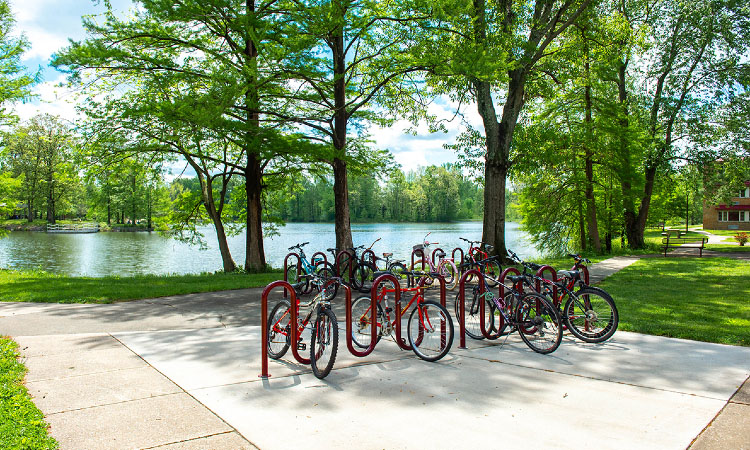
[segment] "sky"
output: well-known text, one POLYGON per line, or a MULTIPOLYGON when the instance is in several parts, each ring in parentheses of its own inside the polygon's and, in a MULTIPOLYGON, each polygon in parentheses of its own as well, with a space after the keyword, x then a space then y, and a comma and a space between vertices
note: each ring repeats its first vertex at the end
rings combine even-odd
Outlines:
MULTIPOLYGON (((106 11, 102 0, 9 0, 16 19, 15 34, 23 33, 30 42, 30 49, 23 55, 22 61, 32 72, 41 71, 41 81, 32 89, 38 98, 15 106, 16 114, 24 121, 37 114, 46 113, 57 115, 72 122, 76 119, 75 101, 86 93, 73 91, 65 87, 66 76, 49 65, 51 56, 58 50, 68 45, 69 39, 82 40, 86 38, 81 19, 82 15, 95 15, 106 11)), ((457 161, 455 153, 442 147, 447 143, 453 143, 456 137, 465 127, 456 119, 446 124, 448 133, 429 133, 426 124, 417 124, 417 135, 408 134, 404 131, 412 126, 409 122, 400 121, 388 128, 372 127, 369 131, 376 147, 390 150, 404 171, 416 170, 419 166, 436 165, 457 161)), ((446 99, 440 99, 430 107, 430 112, 445 120, 454 117, 453 105, 446 99)), ((125 12, 132 8, 131 0, 110 0, 115 10, 125 12)), ((470 108, 466 117, 476 127, 482 125, 478 115, 470 108)))

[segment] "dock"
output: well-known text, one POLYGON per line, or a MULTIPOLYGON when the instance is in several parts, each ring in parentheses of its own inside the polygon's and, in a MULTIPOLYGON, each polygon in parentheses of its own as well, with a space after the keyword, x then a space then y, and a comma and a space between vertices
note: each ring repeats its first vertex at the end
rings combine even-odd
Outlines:
POLYGON ((76 223, 74 224, 47 224, 46 232, 51 233, 96 233, 100 231, 98 223, 76 223))

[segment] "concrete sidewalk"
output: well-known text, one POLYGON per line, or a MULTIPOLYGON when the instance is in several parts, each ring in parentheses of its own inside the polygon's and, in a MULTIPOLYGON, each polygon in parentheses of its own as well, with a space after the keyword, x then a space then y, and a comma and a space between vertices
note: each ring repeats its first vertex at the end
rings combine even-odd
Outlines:
MULTIPOLYGON (((467 340, 468 349, 459 349, 456 341, 449 355, 438 363, 425 363, 385 338, 370 357, 359 359, 347 354, 343 330, 335 369, 324 382, 290 359, 270 363, 271 379, 260 379, 260 288, 102 305, 49 305, 0 303, 0 332, 18 340, 28 368, 27 386, 63 449, 275 449, 301 445, 312 448, 462 448, 501 443, 503 449, 529 446, 567 448, 589 445, 599 448, 688 448, 705 449, 750 448, 750 349, 621 332, 604 345, 585 344, 568 337, 554 354, 545 356, 531 352, 516 336, 492 342, 467 340)), ((602 278, 637 260, 613 258, 591 267, 592 278, 602 278)), ((341 308, 336 308, 340 323, 345 322, 341 308)))

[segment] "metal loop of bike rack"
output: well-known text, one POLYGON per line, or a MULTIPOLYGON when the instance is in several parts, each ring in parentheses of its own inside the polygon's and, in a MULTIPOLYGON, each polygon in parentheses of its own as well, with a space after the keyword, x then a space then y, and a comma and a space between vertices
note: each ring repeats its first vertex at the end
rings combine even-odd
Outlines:
MULTIPOLYGON (((261 299, 261 359, 262 371, 259 377, 263 378, 267 378, 271 376, 268 371, 268 296, 271 291, 277 287, 282 287, 285 294, 290 293, 290 304, 296 306, 298 301, 296 293, 291 284, 283 280, 278 280, 271 283, 264 289, 261 299)), ((290 346, 294 357, 300 364, 311 364, 310 359, 301 357, 297 348, 298 337, 299 338, 296 324, 298 323, 298 316, 297 307, 290 307, 290 323, 295 325, 290 327, 290 346)))
MULTIPOLYGON (((377 341, 378 330, 377 329, 377 320, 371 320, 371 342, 367 349, 362 351, 355 349, 353 344, 352 311, 351 290, 347 287, 348 291, 346 303, 346 336, 347 348, 352 355, 359 357, 363 357, 367 356, 374 351, 377 341)), ((391 281, 396 286, 395 295, 396 308, 398 321, 397 322, 397 327, 400 321, 400 298, 401 294, 400 285, 396 277, 390 274, 383 274, 375 280, 371 289, 371 304, 370 309, 373 313, 373 319, 375 319, 377 308, 377 288, 379 288, 380 284, 386 281, 391 281)))
MULTIPOLYGON (((296 265, 299 273, 301 266, 301 259, 299 254, 294 252, 290 252, 292 253, 287 254, 284 260, 283 273, 283 281, 288 282, 287 275, 287 269, 289 266, 288 262, 291 256, 297 259, 296 265)), ((283 297, 287 299, 287 292, 285 289, 283 297)))
POLYGON ((583 272, 584 283, 588 285, 589 283, 590 285, 590 276, 589 271, 587 266, 581 266, 581 268, 583 272))
MULTIPOLYGON (((544 265, 537 270, 536 275, 540 277, 543 277, 544 272, 550 272, 552 276, 550 281, 557 282, 558 280, 557 275, 557 271, 552 267, 548 265, 544 265)), ((558 303, 558 289, 555 285, 553 288, 553 302, 558 303)), ((541 282, 537 279, 535 287, 537 291, 541 293, 541 282)))
POLYGON ((341 272, 341 258, 343 254, 349 256, 348 275, 348 279, 345 280, 346 283, 350 283, 353 275, 353 267, 355 263, 354 259, 355 255, 351 252, 347 250, 342 250, 336 255, 335 264, 335 271, 337 276, 344 278, 344 276, 341 272))
POLYGON ((415 255, 419 254, 421 259, 422 264, 422 268, 420 269, 424 270, 426 266, 425 267, 425 262, 426 256, 423 249, 413 249, 412 253, 411 254, 411 267, 409 268, 413 268, 415 263, 415 255))
POLYGON ((374 251, 370 249, 366 249, 361 253, 360 257, 360 261, 362 262, 366 262, 366 261, 371 263, 374 265, 375 263, 376 255, 374 251))
MULTIPOLYGON (((483 276, 479 270, 475 269, 470 269, 465 272, 460 279, 458 287, 459 289, 458 297, 457 301, 460 302, 458 310, 462 312, 459 322, 459 348, 466 349, 466 328, 465 323, 466 319, 465 308, 465 290, 467 279, 471 276, 476 276, 483 281, 483 276)), ((480 295, 485 293, 485 287, 483 282, 480 282, 480 295)), ((482 315, 480 318, 480 322, 482 325, 482 330, 484 327, 483 323, 484 321, 484 311, 482 308, 482 315)), ((482 305, 485 302, 481 302, 482 305)))
POLYGON ((454 248, 451 255, 453 260, 457 267, 460 267, 461 264, 463 264, 465 256, 463 249, 459 247, 455 247, 457 248, 454 248), (456 252, 460 252, 460 259, 456 258, 456 252))
MULTIPOLYGON (((513 267, 507 267, 502 273, 499 279, 499 294, 504 300, 506 292, 505 291, 504 282, 507 276, 511 274, 516 275, 521 275, 521 272, 517 269, 513 267)), ((523 284, 519 283, 515 286, 519 293, 523 293, 523 284)))
POLYGON ((441 259, 448 255, 442 250, 443 249, 438 247, 433 250, 433 251, 431 255, 431 259, 434 266, 437 267, 437 264, 441 261, 436 261, 436 257, 439 253, 438 252, 442 253, 441 259))
POLYGON ((321 256, 322 256, 322 263, 327 266, 328 265, 328 261, 327 256, 324 252, 319 251, 312 254, 310 262, 315 266, 322 264, 319 261, 316 265, 315 263, 316 257, 321 256))

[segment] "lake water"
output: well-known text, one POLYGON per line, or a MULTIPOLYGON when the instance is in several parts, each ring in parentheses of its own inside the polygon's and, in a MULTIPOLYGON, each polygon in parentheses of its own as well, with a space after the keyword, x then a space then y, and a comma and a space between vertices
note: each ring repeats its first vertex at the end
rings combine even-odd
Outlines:
MULTIPOLYGON (((59 234, 39 232, 11 232, 4 238, 0 238, 0 268, 23 269, 40 269, 55 273, 91 276, 214 272, 223 268, 215 236, 211 227, 203 229, 209 248, 204 250, 162 236, 156 233, 127 233, 105 232, 89 234, 59 234)), ((409 260, 413 245, 420 243, 427 232, 432 232, 429 239, 448 252, 459 246, 466 250, 466 245, 459 237, 478 240, 481 236, 482 222, 459 222, 431 224, 352 224, 352 232, 354 244, 369 246, 378 237, 383 238, 372 248, 379 257, 384 252, 393 252, 396 257, 409 260)), ((309 258, 316 251, 323 251, 335 245, 334 224, 291 223, 280 229, 280 235, 264 240, 267 263, 280 268, 290 246, 307 241, 311 243, 304 248, 309 258)), ((506 223, 507 246, 523 257, 538 256, 526 234, 514 223, 506 223)), ((244 234, 228 238, 233 259, 240 267, 244 262, 245 238, 244 234)))

